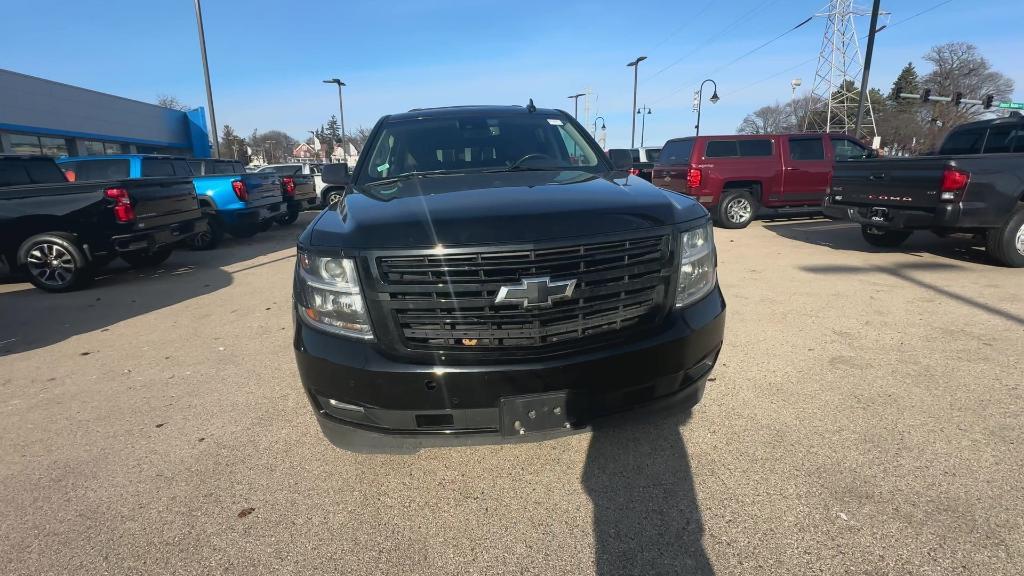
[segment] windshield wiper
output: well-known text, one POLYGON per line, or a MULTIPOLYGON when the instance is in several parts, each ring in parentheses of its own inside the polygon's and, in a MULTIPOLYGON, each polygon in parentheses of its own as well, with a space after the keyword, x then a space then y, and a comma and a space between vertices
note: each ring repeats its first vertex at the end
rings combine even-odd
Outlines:
POLYGON ((394 183, 415 178, 437 176, 463 174, 463 172, 451 170, 433 170, 431 171, 415 171, 400 174, 396 176, 368 183, 367 186, 371 186, 394 183))

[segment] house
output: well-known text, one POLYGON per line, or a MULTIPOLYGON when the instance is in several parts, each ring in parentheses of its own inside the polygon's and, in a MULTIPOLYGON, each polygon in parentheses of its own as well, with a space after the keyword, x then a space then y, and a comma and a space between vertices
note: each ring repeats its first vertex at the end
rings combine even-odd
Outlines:
POLYGON ((291 156, 295 160, 320 160, 320 154, 310 145, 305 143, 301 143, 293 149, 291 156))
MULTIPOLYGON (((358 159, 359 155, 359 152, 350 142, 347 146, 347 159, 349 166, 354 166, 358 159)), ((345 161, 343 151, 341 146, 337 146, 332 153, 330 162, 337 163, 345 161)))

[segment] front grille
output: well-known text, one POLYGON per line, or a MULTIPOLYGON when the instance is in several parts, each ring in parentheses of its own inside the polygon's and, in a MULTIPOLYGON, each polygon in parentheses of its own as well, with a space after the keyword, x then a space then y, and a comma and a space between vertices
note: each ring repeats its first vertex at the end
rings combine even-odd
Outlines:
POLYGON ((657 316, 670 283, 670 235, 521 251, 475 251, 467 253, 379 256, 375 262, 382 285, 383 304, 409 349, 423 350, 495 351, 513 348, 536 349, 583 341, 600 335, 645 326, 657 316), (577 279, 574 294, 549 306, 525 308, 517 303, 493 303, 500 288, 532 277, 548 277, 553 281, 577 279))

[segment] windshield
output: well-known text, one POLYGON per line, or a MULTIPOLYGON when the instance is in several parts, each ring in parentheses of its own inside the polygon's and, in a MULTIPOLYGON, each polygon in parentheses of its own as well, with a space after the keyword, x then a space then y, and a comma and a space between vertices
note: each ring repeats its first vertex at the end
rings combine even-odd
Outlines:
POLYGON ((444 171, 453 173, 504 169, 561 170, 569 169, 596 172, 604 169, 598 154, 574 126, 556 117, 523 113, 487 116, 465 116, 441 118, 421 118, 387 122, 375 140, 369 160, 362 169, 357 181, 364 184, 412 173, 444 171))

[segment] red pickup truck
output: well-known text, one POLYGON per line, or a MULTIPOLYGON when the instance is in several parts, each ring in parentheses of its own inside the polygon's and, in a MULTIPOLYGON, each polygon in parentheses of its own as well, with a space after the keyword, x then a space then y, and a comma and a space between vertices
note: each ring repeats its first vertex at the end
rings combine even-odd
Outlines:
POLYGON ((820 207, 829 185, 834 162, 875 156, 873 152, 851 137, 839 134, 804 134, 703 136, 673 139, 666 142, 653 169, 652 182, 657 186, 693 197, 710 211, 716 223, 723 228, 745 228, 762 208, 778 210, 820 207))

